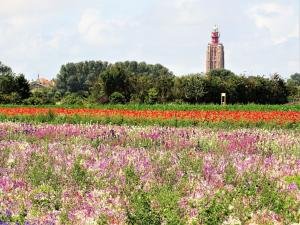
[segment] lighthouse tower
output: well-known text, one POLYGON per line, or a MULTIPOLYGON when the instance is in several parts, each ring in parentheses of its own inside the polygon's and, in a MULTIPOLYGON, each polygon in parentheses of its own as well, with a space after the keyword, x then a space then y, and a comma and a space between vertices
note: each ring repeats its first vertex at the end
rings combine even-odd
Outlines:
POLYGON ((206 56, 206 72, 208 72, 214 69, 220 69, 224 68, 224 48, 223 44, 219 42, 220 34, 217 26, 214 26, 213 30, 211 34, 211 43, 208 44, 208 46, 206 56))

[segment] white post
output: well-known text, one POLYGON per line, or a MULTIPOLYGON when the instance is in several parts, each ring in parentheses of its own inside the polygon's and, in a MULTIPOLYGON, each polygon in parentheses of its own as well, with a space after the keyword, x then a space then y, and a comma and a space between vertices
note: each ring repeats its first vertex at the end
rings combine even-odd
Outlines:
POLYGON ((226 105, 226 93, 221 93, 221 105, 226 105))

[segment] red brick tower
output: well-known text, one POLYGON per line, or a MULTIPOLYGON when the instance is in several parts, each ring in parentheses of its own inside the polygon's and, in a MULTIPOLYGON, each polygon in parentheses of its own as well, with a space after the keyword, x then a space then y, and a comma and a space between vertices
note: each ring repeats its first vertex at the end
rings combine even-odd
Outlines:
POLYGON ((220 69, 224 68, 224 47, 222 43, 219 43, 219 40, 220 34, 217 26, 215 26, 211 34, 211 43, 208 44, 207 52, 206 57, 206 72, 208 72, 214 69, 220 69))

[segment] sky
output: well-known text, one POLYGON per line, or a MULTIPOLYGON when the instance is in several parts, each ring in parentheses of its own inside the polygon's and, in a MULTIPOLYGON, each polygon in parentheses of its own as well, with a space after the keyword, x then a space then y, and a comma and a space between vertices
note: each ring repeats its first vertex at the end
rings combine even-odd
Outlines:
POLYGON ((169 68, 176 75, 182 75, 192 73, 199 73, 205 71, 205 57, 207 45, 210 41, 210 34, 214 25, 218 24, 221 35, 221 40, 225 49, 225 68, 239 74, 268 76, 274 73, 279 73, 283 78, 287 78, 292 74, 300 71, 299 15, 300 9, 299 0, 216 0, 212 1, 198 0, 83 0, 0 0, 0 61, 9 66, 17 73, 23 73, 29 79, 36 79, 38 75, 50 79, 56 77, 61 66, 69 62, 78 62, 88 60, 99 60, 112 62, 123 61, 142 61, 153 64, 159 63, 169 68))

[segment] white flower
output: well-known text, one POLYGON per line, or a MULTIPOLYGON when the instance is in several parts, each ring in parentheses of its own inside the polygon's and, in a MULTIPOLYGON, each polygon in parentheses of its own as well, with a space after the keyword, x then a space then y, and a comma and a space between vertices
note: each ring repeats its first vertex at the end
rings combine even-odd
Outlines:
POLYGON ((13 157, 11 153, 8 160, 7 161, 8 166, 9 165, 13 165, 15 161, 14 157, 13 157))
POLYGON ((240 220, 237 218, 235 218, 231 216, 229 216, 229 218, 221 224, 226 225, 241 225, 242 224, 240 220))
POLYGON ((230 205, 229 206, 228 208, 230 211, 234 209, 234 206, 230 205))

